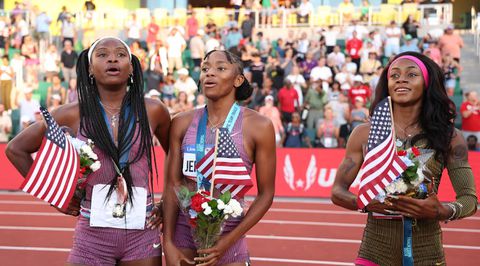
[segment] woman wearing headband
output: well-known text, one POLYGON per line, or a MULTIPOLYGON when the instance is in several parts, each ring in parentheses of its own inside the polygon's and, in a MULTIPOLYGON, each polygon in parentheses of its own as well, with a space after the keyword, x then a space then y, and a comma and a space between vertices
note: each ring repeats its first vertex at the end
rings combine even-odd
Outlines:
MULTIPOLYGON (((392 106, 397 148, 405 149, 413 146, 433 150, 434 154, 426 163, 426 171, 434 182, 428 189, 428 197, 424 199, 415 199, 404 196, 392 197, 384 204, 374 199, 360 211, 369 213, 367 222, 357 260, 355 265, 402 265, 403 236, 402 215, 417 221, 412 233, 413 251, 413 260, 416 265, 445 265, 445 259, 442 244, 442 235, 439 222, 459 219, 475 214, 477 203, 474 179, 468 160, 467 146, 459 130, 454 128, 455 106, 449 99, 445 91, 443 74, 437 64, 424 55, 413 52, 407 52, 398 55, 386 68, 381 75, 371 110, 372 111, 380 101, 390 95, 392 106), (456 193, 456 202, 441 203, 437 197, 436 192, 441 181, 442 172, 446 167, 449 177, 456 193), (393 212, 401 215, 383 219, 393 212)), ((338 170, 332 193, 332 200, 335 204, 351 210, 357 210, 357 196, 348 190, 355 179, 363 162, 371 124, 367 123, 357 127, 352 133, 347 144, 346 154, 338 170)))
MULTIPOLYGON (((76 226, 72 249, 68 259, 69 265, 161 265, 161 252, 159 232, 156 228, 161 219, 160 208, 155 207, 151 185, 153 181, 152 160, 154 156, 152 141, 153 134, 159 139, 165 151, 168 151, 168 132, 170 124, 169 114, 164 105, 159 102, 144 98, 142 72, 138 59, 132 55, 127 45, 117 37, 105 37, 98 40, 80 54, 77 66, 77 90, 80 101, 61 106, 52 114, 59 125, 71 128, 78 138, 84 141, 91 138, 95 145, 94 152, 98 155, 101 165, 99 170, 90 174, 86 187, 86 194, 81 200, 80 207, 73 200, 66 213, 75 216, 80 214, 76 226)), ((10 144, 8 148, 10 159, 22 174, 26 175, 32 163, 30 154, 38 150, 45 132, 44 123, 37 123, 20 133, 10 144)))

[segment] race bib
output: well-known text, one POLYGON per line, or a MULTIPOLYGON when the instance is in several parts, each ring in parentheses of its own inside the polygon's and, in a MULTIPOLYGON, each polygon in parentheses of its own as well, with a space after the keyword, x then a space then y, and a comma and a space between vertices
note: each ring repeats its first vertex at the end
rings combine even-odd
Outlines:
POLYGON ((132 199, 133 205, 128 200, 126 204, 126 213, 125 217, 119 218, 115 218, 113 215, 114 208, 117 203, 117 193, 114 191, 108 199, 107 194, 110 188, 110 185, 98 184, 93 187, 91 204, 90 223, 90 227, 101 227, 125 229, 132 229, 143 230, 145 227, 147 195, 147 189, 140 187, 133 187, 133 195, 132 199))
MULTIPOLYGON (((196 159, 195 148, 194 144, 190 146, 186 146, 184 149, 183 153, 182 172, 184 176, 189 177, 193 179, 195 179, 197 175, 195 167, 196 159)), ((214 146, 210 145, 205 147, 205 154, 207 154, 213 147, 214 146)))

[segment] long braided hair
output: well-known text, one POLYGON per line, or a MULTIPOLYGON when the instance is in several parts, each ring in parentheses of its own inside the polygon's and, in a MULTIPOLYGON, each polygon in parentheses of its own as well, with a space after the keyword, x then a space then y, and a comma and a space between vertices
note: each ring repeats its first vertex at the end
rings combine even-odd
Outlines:
MULTIPOLYGON (((100 149, 112 159, 114 164, 120 167, 120 159, 123 155, 127 154, 134 143, 139 141, 139 148, 135 155, 127 163, 124 168, 122 173, 127 185, 128 199, 132 204, 133 190, 133 181, 129 166, 140 160, 143 156, 147 157, 150 183, 153 187, 152 155, 153 147, 152 138, 144 100, 143 89, 143 76, 140 63, 137 57, 132 55, 131 62, 133 69, 133 82, 128 81, 129 88, 123 99, 120 111, 120 115, 117 142, 119 146, 116 146, 103 117, 103 110, 100 104, 100 97, 95 80, 89 77, 89 64, 88 53, 89 49, 82 51, 79 57, 76 69, 77 75, 77 89, 80 112, 80 132, 88 138, 93 140, 96 146, 100 149), (138 135, 136 133, 139 126, 138 135)), ((116 173, 111 179, 110 183, 111 185, 106 197, 110 197, 117 183, 116 173)))

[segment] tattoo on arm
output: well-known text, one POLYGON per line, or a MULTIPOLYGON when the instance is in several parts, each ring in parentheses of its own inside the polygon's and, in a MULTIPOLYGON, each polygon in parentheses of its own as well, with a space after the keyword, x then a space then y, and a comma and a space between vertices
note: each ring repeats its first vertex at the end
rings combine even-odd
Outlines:
POLYGON ((468 153, 467 148, 465 145, 456 145, 452 150, 452 159, 455 160, 467 160, 468 153))
POLYGON ((347 175, 355 166, 355 163, 352 158, 348 157, 346 157, 343 161, 339 168, 340 175, 343 176, 347 175))

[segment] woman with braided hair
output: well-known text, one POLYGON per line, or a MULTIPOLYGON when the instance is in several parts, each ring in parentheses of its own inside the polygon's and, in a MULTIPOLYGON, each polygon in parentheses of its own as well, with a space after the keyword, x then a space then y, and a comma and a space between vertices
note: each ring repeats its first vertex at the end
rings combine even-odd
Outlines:
MULTIPOLYGON (((72 265, 161 265, 161 253, 159 232, 156 228, 161 221, 161 207, 154 203, 152 186, 153 182, 152 157, 154 158, 152 140, 153 134, 159 139, 164 151, 168 153, 168 133, 170 125, 170 116, 165 106, 160 102, 144 98, 142 72, 140 63, 123 41, 115 37, 104 37, 93 43, 91 47, 80 54, 77 66, 77 90, 80 101, 62 106, 55 110, 52 115, 59 125, 71 128, 78 138, 85 141, 90 138, 95 144, 94 152, 98 155, 102 167, 89 176, 86 187, 86 194, 79 204, 72 200, 66 214, 79 216, 75 231, 73 247, 67 262, 72 265)), ((39 149, 45 130, 44 124, 38 122, 19 134, 8 146, 6 154, 22 175, 26 176, 32 163, 30 154, 39 149)))

